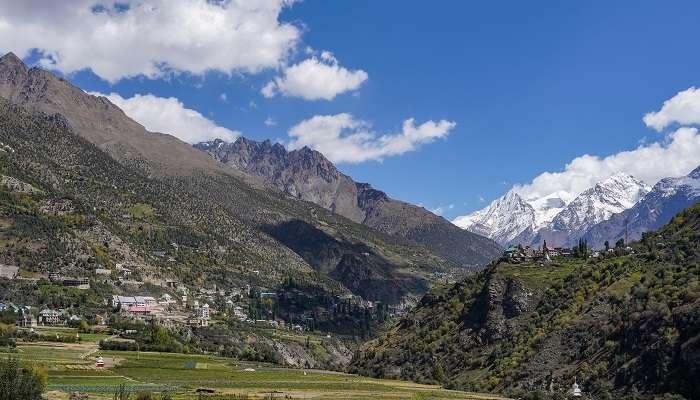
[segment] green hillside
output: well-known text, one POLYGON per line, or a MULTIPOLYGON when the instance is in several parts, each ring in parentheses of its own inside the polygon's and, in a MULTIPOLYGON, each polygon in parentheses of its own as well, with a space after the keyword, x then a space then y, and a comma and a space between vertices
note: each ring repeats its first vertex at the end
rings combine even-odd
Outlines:
POLYGON ((69 122, 59 115, 34 114, 0 99, 0 140, 13 150, 0 152, 0 246, 3 250, 0 263, 20 265, 25 274, 43 274, 52 271, 81 276, 94 272, 97 267, 112 268, 118 263, 141 265, 138 277, 147 280, 175 279, 195 287, 238 287, 247 284, 264 289, 274 289, 290 277, 316 292, 318 286, 332 295, 353 292, 371 300, 398 301, 403 295, 425 291, 433 273, 451 268, 451 264, 422 247, 409 244, 371 230, 314 205, 248 186, 233 176, 222 174, 204 174, 193 177, 154 178, 141 170, 117 161, 73 132, 69 122), (365 257, 370 268, 360 268, 352 261, 358 256, 365 257), (299 242, 299 234, 304 234, 305 243, 299 242), (372 281, 373 285, 351 286, 372 281))
POLYGON ((597 398, 611 398, 615 393, 629 398, 648 397, 662 393, 676 393, 688 398, 700 398, 700 288, 700 205, 695 205, 679 215, 659 232, 645 234, 642 241, 597 257, 585 259, 557 258, 545 265, 499 263, 450 287, 433 291, 424 297, 416 309, 397 323, 387 334, 365 345, 353 361, 353 370, 370 376, 408 379, 420 382, 439 382, 453 388, 499 392, 515 395, 544 390, 555 395, 565 394, 576 378, 585 392, 597 398))

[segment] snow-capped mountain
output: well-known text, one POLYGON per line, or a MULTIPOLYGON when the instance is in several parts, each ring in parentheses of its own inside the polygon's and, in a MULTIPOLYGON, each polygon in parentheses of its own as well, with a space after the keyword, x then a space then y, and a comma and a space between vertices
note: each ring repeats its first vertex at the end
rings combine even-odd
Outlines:
POLYGON ((463 229, 491 238, 501 244, 509 243, 523 233, 534 226, 535 220, 535 209, 518 194, 511 190, 503 196, 493 201, 488 207, 466 216, 459 217, 452 222, 463 229))
POLYGON ((566 193, 555 193, 544 197, 533 199, 526 199, 515 191, 511 189, 508 193, 492 202, 488 207, 466 216, 456 218, 453 223, 464 229, 490 238, 503 245, 514 243, 530 243, 534 238, 539 230, 564 208, 570 198, 566 193))
POLYGON ((516 244, 538 244, 545 239, 551 246, 569 246, 576 241, 591 227, 635 205, 650 189, 646 184, 631 176, 623 173, 618 173, 599 183, 575 197, 569 193, 561 191, 546 196, 526 199, 521 195, 512 190, 483 209, 469 215, 457 218, 452 222, 464 229, 489 237, 503 245, 516 244))
POLYGON ((668 222, 678 213, 688 207, 700 201, 700 166, 686 176, 678 178, 665 178, 661 180, 634 206, 620 213, 614 215, 610 218, 591 227, 584 237, 593 248, 601 248, 606 240, 612 243, 627 236, 629 241, 640 239, 643 232, 657 229, 668 222))
POLYGON ((651 190, 649 186, 630 175, 623 173, 618 173, 582 192, 552 219, 550 223, 539 231, 537 237, 533 240, 533 244, 540 244, 545 240, 552 246, 571 247, 590 228, 599 223, 610 219, 612 215, 622 212, 634 206, 645 195, 651 190))

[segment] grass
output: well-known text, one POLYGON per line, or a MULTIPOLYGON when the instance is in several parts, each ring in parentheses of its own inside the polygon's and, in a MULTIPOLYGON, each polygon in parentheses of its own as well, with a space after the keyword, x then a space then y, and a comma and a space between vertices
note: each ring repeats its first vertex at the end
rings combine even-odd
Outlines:
POLYGON ((151 205, 142 203, 137 203, 128 210, 130 215, 134 218, 144 220, 142 219, 147 219, 155 215, 155 209, 151 205))
MULTIPOLYGON (((457 399, 498 398, 494 396, 445 390, 437 386, 416 384, 411 382, 376 379, 335 372, 284 368, 269 364, 241 362, 232 359, 209 355, 193 355, 166 353, 140 352, 99 351, 96 341, 85 340, 79 344, 43 343, 19 343, 12 355, 47 369, 49 389, 48 399, 65 399, 69 391, 80 390, 90 394, 90 399, 111 399, 111 392, 121 384, 138 391, 149 390, 156 392, 168 388, 173 391, 173 398, 179 400, 199 398, 196 389, 201 388, 213 389, 219 395, 245 395, 252 399, 263 399, 273 392, 277 398, 334 399, 457 399), (94 359, 98 354, 115 362, 109 368, 97 370, 94 366, 94 359)), ((53 333, 70 334, 70 329, 52 329, 53 333)))
POLYGON ((510 276, 522 280, 528 287, 538 289, 543 289, 558 281, 563 281, 577 266, 583 264, 577 260, 569 260, 561 261, 557 260, 543 265, 535 264, 503 264, 498 266, 498 271, 506 276, 510 276))

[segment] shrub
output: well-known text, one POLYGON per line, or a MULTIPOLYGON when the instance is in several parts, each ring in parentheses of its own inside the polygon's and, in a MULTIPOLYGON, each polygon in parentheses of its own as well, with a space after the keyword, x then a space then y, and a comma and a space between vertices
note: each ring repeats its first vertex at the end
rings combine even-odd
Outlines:
POLYGON ((45 372, 34 368, 30 366, 21 364, 19 361, 13 358, 0 360, 0 386, 3 392, 1 397, 5 400, 40 400, 44 391, 46 386, 47 376, 45 372))

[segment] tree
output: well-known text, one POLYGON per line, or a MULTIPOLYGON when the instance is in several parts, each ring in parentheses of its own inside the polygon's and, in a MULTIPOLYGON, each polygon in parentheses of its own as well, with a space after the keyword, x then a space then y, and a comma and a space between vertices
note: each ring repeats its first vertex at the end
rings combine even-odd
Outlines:
POLYGON ((439 361, 435 363, 435 367, 433 371, 433 377, 436 381, 440 382, 444 382, 445 380, 445 375, 443 366, 441 361, 439 361))
POLYGON ((46 387, 47 376, 45 372, 28 365, 24 365, 14 358, 0 359, 0 389, 3 393, 0 397, 4 400, 40 400, 46 387))
POLYGON ((624 247, 625 244, 624 239, 620 238, 617 242, 616 240, 615 247, 616 249, 620 249, 624 247))
POLYGON ((577 257, 583 258, 587 258, 589 250, 588 246, 587 241, 582 238, 581 239, 580 238, 576 247, 574 247, 574 255, 577 257))
POLYGON ((607 252, 610 248, 610 244, 608 240, 607 239, 604 243, 605 251, 607 252))

